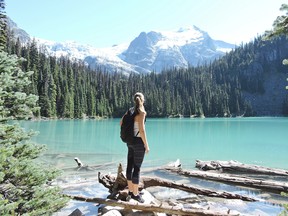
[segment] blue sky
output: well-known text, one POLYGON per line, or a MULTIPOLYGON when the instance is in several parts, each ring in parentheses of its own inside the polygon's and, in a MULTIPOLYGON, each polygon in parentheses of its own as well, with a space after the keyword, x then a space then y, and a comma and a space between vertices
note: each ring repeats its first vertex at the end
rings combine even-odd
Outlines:
POLYGON ((99 48, 104 47, 109 47, 115 44, 130 42, 142 32, 148 32, 154 30, 164 31, 169 30, 176 30, 180 28, 194 25, 207 32, 213 39, 217 39, 236 44, 248 42, 259 34, 263 34, 265 30, 270 30, 274 21, 278 15, 282 14, 279 9, 282 3, 288 3, 286 0, 85 0, 81 1, 71 0, 6 0, 6 13, 17 25, 33 37, 61 42, 71 40, 84 44, 89 44, 99 48))

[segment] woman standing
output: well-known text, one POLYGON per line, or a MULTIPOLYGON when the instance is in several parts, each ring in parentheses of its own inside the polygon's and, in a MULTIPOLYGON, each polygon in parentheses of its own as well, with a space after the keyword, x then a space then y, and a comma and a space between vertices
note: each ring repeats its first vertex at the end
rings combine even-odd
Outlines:
POLYGON ((140 170, 144 157, 145 153, 149 153, 149 147, 146 135, 145 126, 146 110, 145 112, 144 103, 145 99, 143 93, 137 92, 134 96, 134 102, 135 104, 134 111, 136 115, 134 119, 134 143, 127 143, 128 150, 127 163, 126 175, 129 192, 128 196, 131 196, 132 199, 136 200, 141 203, 145 202, 142 197, 139 193, 139 189, 140 170))

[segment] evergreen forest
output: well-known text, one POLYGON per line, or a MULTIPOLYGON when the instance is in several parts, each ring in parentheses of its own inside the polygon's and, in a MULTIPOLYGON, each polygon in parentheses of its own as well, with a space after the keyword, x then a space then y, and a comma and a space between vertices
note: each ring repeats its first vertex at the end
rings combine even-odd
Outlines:
MULTIPOLYGON (((287 66, 282 65, 282 60, 288 56, 288 45, 286 37, 280 36, 264 41, 261 36, 247 44, 243 44, 226 54, 225 56, 203 66, 193 67, 186 69, 168 69, 161 73, 139 74, 132 73, 128 76, 118 72, 110 73, 100 69, 93 71, 84 62, 66 57, 57 58, 47 54, 44 47, 39 47, 34 39, 31 43, 23 45, 18 38, 16 41, 11 33, 7 40, 6 52, 16 55, 25 59, 21 64, 22 71, 34 71, 27 93, 31 93, 39 96, 38 104, 42 109, 34 116, 52 118, 70 118, 121 117, 128 108, 133 105, 133 94, 139 91, 144 93, 146 100, 146 107, 149 117, 170 117, 180 116, 189 117, 193 116, 198 117, 204 116, 209 117, 255 116, 258 110, 254 111, 249 101, 243 97, 243 91, 261 95, 266 91, 263 85, 265 74, 274 71, 286 74, 287 66)), ((287 110, 287 99, 283 103, 283 110, 287 110)))

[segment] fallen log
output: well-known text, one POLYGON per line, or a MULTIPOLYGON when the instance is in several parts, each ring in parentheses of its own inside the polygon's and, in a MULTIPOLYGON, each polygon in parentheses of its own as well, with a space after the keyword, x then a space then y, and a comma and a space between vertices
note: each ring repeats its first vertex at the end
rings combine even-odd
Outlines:
MULTIPOLYGON (((256 201, 256 199, 247 196, 225 192, 219 192, 201 188, 198 188, 182 184, 180 184, 160 178, 142 177, 141 180, 140 189, 145 188, 156 186, 172 188, 180 190, 198 195, 204 195, 210 197, 214 197, 230 199, 239 199, 245 201, 256 201)), ((122 168, 121 164, 119 164, 118 169, 118 173, 116 178, 112 176, 108 175, 102 175, 98 172, 98 179, 99 183, 101 183, 107 188, 109 188, 109 192, 112 194, 107 198, 114 198, 118 192, 124 189, 127 185, 127 181, 124 175, 120 172, 122 168)), ((127 193, 121 193, 120 200, 124 200, 127 198, 124 196, 128 194, 127 193)))
POLYGON ((210 197, 214 197, 230 199, 239 199, 245 201, 256 201, 256 199, 247 196, 236 194, 231 193, 223 191, 223 192, 214 191, 207 189, 199 188, 173 182, 158 178, 154 178, 144 177, 142 179, 144 186, 144 188, 146 188, 154 186, 168 187, 169 188, 178 189, 186 192, 193 193, 197 195, 204 195, 210 197))
POLYGON ((275 175, 284 176, 288 176, 288 172, 287 170, 271 168, 256 165, 244 164, 237 161, 206 161, 196 160, 196 164, 195 167, 201 170, 207 171, 208 170, 218 170, 230 172, 242 172, 256 174, 275 175))
POLYGON ((194 170, 184 170, 167 167, 163 169, 165 170, 173 172, 174 172, 180 175, 183 175, 188 177, 192 177, 211 180, 221 182, 237 185, 260 189, 276 193, 287 192, 288 192, 288 184, 284 182, 272 181, 271 180, 255 179, 246 177, 242 177, 238 175, 234 175, 219 173, 215 173, 202 171, 194 170))
POLYGON ((172 206, 160 204, 161 205, 149 204, 143 204, 136 202, 127 202, 116 200, 97 198, 92 198, 80 196, 69 196, 70 198, 75 200, 89 202, 108 205, 109 206, 114 206, 121 207, 125 209, 132 210, 132 209, 137 210, 145 211, 158 212, 174 215, 181 215, 202 216, 228 216, 239 215, 239 213, 235 214, 231 213, 229 209, 227 212, 219 212, 211 210, 199 209, 192 209, 182 208, 178 206, 172 206))

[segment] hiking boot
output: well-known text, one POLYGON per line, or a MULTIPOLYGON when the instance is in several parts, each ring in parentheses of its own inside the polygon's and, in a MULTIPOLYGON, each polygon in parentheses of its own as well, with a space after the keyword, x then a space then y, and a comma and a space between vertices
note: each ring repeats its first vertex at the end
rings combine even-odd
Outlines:
POLYGON ((133 193, 131 197, 131 198, 139 202, 140 203, 144 203, 144 200, 140 194, 136 195, 136 197, 133 193))
POLYGON ((132 195, 134 195, 132 194, 134 193, 129 191, 127 196, 126 201, 129 201, 130 200, 132 195))
MULTIPOLYGON (((133 192, 130 192, 129 190, 128 195, 128 196, 132 196, 133 192)), ((139 192, 140 195, 144 195, 144 192, 142 191, 139 192)))

